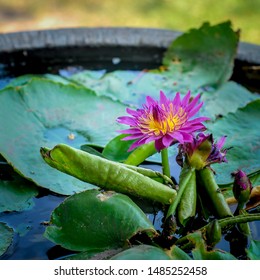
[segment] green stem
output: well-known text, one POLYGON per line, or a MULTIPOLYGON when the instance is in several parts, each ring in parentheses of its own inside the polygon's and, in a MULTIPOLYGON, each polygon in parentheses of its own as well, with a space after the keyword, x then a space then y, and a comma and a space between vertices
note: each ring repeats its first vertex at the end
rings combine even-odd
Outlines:
POLYGON ((162 171, 163 175, 165 175, 169 178, 171 178, 170 172, 170 168, 168 154, 168 149, 166 148, 161 151, 162 167, 162 171))
POLYGON ((236 224, 238 223, 242 223, 251 222, 256 220, 260 220, 260 214, 248 214, 244 215, 240 215, 232 217, 228 217, 224 219, 219 220, 219 225, 220 223, 221 228, 224 228, 230 225, 236 224))
POLYGON ((214 208, 216 213, 219 218, 224 218, 228 216, 232 216, 232 213, 225 199, 216 182, 215 179, 213 172, 208 168, 204 168, 202 169, 197 171, 198 173, 201 184, 200 184, 203 189, 208 195, 214 208))
MULTIPOLYGON (((245 223, 260 220, 260 214, 256 213, 258 214, 251 214, 241 215, 233 217, 229 217, 222 219, 218 220, 219 226, 220 224, 221 229, 223 229, 228 226, 236 224, 245 223)), ((184 243, 187 243, 188 241, 188 235, 185 236, 177 240, 175 244, 178 245, 183 244, 188 245, 184 243)), ((202 231, 207 229, 208 223, 207 225, 197 230, 198 231, 202 231)))
POLYGON ((166 220, 172 215, 174 215, 176 211, 178 205, 185 190, 191 177, 195 171, 195 169, 193 168, 183 168, 182 171, 179 187, 179 192, 178 190, 177 195, 172 203, 169 208, 166 216, 166 220))

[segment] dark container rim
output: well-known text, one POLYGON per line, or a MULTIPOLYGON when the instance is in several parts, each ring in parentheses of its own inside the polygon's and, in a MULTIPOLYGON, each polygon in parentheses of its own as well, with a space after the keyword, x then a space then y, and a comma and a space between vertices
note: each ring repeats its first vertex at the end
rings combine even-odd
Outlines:
MULTIPOLYGON (((156 68, 161 65, 163 54, 172 41, 182 34, 181 32, 172 30, 155 28, 110 27, 95 27, 91 28, 81 27, 79 28, 71 28, 27 31, 8 33, 0 33, 0 79, 5 79, 11 77, 15 77, 26 74, 30 74, 59 73, 60 69, 71 67, 77 69, 106 69, 110 71, 115 70, 131 70, 152 69, 156 68), (118 59, 119 63, 114 63, 114 58, 118 59)), ((260 45, 242 42, 240 41, 235 59, 234 70, 231 79, 243 85, 249 89, 256 92, 260 92, 259 85, 260 45)))

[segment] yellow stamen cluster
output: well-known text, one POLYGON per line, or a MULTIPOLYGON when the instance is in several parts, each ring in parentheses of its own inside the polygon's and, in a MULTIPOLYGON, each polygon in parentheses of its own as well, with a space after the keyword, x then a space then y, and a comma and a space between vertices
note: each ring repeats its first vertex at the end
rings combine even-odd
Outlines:
POLYGON ((165 135, 170 132, 174 132, 172 131, 177 130, 187 121, 187 114, 185 110, 181 107, 179 107, 177 111, 174 107, 173 109, 173 104, 169 104, 169 107, 167 111, 163 103, 160 108, 153 108, 139 119, 140 124, 140 128, 142 132, 143 133, 157 136, 161 135, 165 135))

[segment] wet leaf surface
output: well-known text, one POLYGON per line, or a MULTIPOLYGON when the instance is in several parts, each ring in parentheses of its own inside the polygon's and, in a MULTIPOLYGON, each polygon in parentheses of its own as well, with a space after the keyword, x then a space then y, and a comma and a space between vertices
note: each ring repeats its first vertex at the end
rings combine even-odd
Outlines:
POLYGON ((97 97, 93 91, 78 87, 70 84, 66 85, 41 78, 33 78, 29 82, 22 86, 10 87, 0 92, 0 132, 1 136, 0 143, 0 152, 9 163, 25 177, 33 181, 38 185, 61 194, 71 194, 86 189, 94 188, 93 186, 78 180, 65 174, 58 173, 47 165, 42 161, 39 150, 41 146, 52 146, 59 143, 65 143, 75 147, 79 147, 83 144, 88 143, 93 143, 104 146, 110 139, 116 135, 119 127, 115 120, 118 116, 123 114, 125 107, 121 104, 105 97, 97 97))
POLYGON ((0 222, 0 256, 3 255, 11 244, 12 243, 14 232, 13 234, 13 229, 8 226, 7 225, 7 224, 0 222))
POLYGON ((150 237, 158 235, 153 226, 146 216, 142 211, 131 199, 124 195, 112 192, 100 192, 96 190, 88 190, 69 197, 53 211, 51 219, 51 225, 45 230, 45 237, 67 249, 80 251, 119 248, 126 244, 130 238, 139 232, 146 232, 150 237))

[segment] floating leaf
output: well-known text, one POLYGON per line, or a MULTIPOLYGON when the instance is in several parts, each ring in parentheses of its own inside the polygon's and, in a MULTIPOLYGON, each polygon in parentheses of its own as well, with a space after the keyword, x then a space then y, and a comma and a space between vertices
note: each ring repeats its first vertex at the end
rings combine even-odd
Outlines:
POLYGON ((246 106, 250 102, 260 97, 256 94, 252 93, 242 86, 232 81, 228 81, 230 82, 225 83, 217 90, 212 89, 211 91, 204 91, 202 95, 201 99, 204 103, 200 111, 202 115, 205 115, 213 119, 217 117, 221 117, 231 112, 235 112, 239 108, 246 106))
POLYGON ((192 85, 192 87, 200 87, 208 85, 219 85, 228 80, 232 74, 234 58, 236 53, 239 38, 238 33, 234 32, 231 27, 231 22, 228 21, 223 23, 212 26, 205 22, 199 29, 192 29, 188 32, 178 37, 170 46, 166 52, 163 59, 163 64, 169 68, 171 73, 175 75, 177 79, 185 80, 186 85, 192 85), (183 74, 185 77, 181 78, 183 74))
POLYGON ((116 135, 120 125, 115 121, 118 116, 123 114, 125 107, 121 104, 105 97, 98 97, 90 90, 70 84, 66 85, 43 79, 37 78, 33 78, 25 86, 10 87, 0 92, 0 152, 9 163, 25 177, 35 182, 36 184, 61 194, 71 194, 86 189, 93 188, 93 186, 78 180, 65 174, 58 173, 43 162, 39 153, 40 146, 52 146, 58 143, 64 143, 79 148, 82 144, 89 143, 93 143, 104 146, 108 141, 116 135))
POLYGON ((47 227, 44 235, 50 240, 58 244, 67 249, 80 251, 118 248, 124 245, 135 235, 139 232, 145 232, 152 237, 158 234, 151 223, 139 207, 133 203, 131 199, 125 195, 112 192, 100 192, 96 190, 89 190, 74 195, 68 198, 55 209, 52 214, 50 223, 51 225, 47 227))
POLYGON ((0 222, 0 256, 3 255, 11 244, 12 242, 14 233, 12 228, 8 227, 5 223, 0 222))
POLYGON ((21 211, 29 209, 34 206, 34 202, 33 199, 38 193, 38 191, 36 187, 30 182, 26 180, 20 178, 12 181, 4 181, 0 180, 0 212, 9 211, 21 211))
POLYGON ((231 173, 238 169, 242 169, 244 172, 249 173, 254 172, 260 168, 259 162, 260 156, 260 121, 259 123, 260 115, 260 99, 251 102, 243 108, 239 109, 234 113, 230 113, 212 124, 208 124, 208 128, 213 134, 216 139, 224 135, 227 135, 225 147, 232 147, 227 154, 228 164, 224 163, 220 164, 214 164, 213 169, 216 171, 217 175, 216 179, 219 184, 228 184, 231 180, 231 173))
POLYGON ((126 250, 118 254, 111 258, 113 260, 170 260, 171 258, 160 248, 154 246, 148 245, 140 245, 126 250))
POLYGON ((163 90, 169 98, 173 98, 177 92, 185 93, 189 90, 194 94, 201 92, 200 88, 206 85, 220 85, 227 80, 231 75, 238 42, 238 34, 232 30, 230 22, 226 22, 221 24, 213 26, 205 23, 200 29, 193 29, 177 38, 169 47, 165 54, 163 59, 164 65, 169 66, 168 71, 150 71, 146 70, 142 71, 116 71, 102 75, 96 71, 91 71, 87 70, 68 77, 73 81, 83 85, 96 91, 99 96, 109 96, 115 100, 119 100, 125 104, 135 106, 139 106, 144 103, 147 95, 151 96, 158 99, 160 90, 163 90))
POLYGON ((110 258, 118 253, 123 251, 122 247, 118 249, 111 249, 103 251, 104 250, 92 250, 86 251, 71 255, 68 256, 61 259, 70 260, 103 260, 110 259, 110 258))

